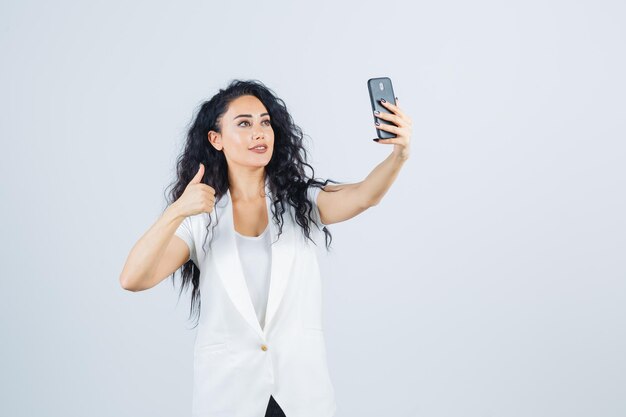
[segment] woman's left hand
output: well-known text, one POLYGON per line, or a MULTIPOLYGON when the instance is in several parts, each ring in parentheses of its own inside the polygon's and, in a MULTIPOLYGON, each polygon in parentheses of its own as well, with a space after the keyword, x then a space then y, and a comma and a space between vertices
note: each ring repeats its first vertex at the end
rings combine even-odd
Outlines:
POLYGON ((375 125, 376 129, 381 129, 397 135, 395 138, 383 139, 373 139, 379 142, 377 143, 390 144, 394 144, 394 148, 393 153, 404 159, 409 158, 410 144, 410 139, 412 132, 412 120, 399 108, 399 101, 396 96, 396 105, 386 101, 380 103, 387 108, 392 114, 383 112, 374 115, 379 118, 391 122, 397 126, 381 123, 379 127, 375 125))

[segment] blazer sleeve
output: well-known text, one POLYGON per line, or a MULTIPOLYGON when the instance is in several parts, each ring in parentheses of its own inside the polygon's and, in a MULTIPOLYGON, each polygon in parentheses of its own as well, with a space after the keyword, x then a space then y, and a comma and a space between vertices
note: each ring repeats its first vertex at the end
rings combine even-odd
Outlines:
POLYGON ((196 251, 193 231, 194 231, 192 219, 191 217, 186 217, 176 230, 175 235, 182 239, 186 243, 189 248, 190 255, 190 259, 198 266, 198 263, 196 255, 196 251))
POLYGON ((313 204, 313 208, 312 213, 316 221, 324 227, 328 225, 322 223, 321 218, 317 204, 317 198, 321 189, 313 186, 309 186, 307 190, 308 198, 313 204))

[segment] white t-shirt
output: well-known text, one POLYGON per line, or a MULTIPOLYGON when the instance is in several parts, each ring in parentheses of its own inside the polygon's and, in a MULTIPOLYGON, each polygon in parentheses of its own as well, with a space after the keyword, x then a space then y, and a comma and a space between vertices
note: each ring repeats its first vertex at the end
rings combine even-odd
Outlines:
POLYGON ((264 327, 266 311, 269 294, 271 267, 271 255, 269 226, 269 222, 268 225, 263 233, 257 237, 245 236, 235 230, 237 246, 242 268, 246 281, 251 299, 260 324, 262 328, 264 327))

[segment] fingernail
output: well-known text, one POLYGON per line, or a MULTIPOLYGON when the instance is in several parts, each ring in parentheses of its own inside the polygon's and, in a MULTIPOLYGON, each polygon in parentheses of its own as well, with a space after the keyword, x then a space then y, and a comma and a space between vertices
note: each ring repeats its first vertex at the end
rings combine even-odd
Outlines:
POLYGON ((372 140, 377 142, 381 139, 376 138, 372 140))
POLYGON ((383 98, 381 98, 381 102, 384 103, 387 101, 383 98))

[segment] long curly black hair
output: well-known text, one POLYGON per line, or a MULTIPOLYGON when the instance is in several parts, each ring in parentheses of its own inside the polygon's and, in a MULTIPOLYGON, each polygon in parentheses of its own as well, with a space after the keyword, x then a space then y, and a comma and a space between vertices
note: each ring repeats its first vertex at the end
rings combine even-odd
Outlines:
MULTIPOLYGON (((307 187, 312 186, 322 188, 330 182, 337 184, 343 183, 329 179, 322 181, 315 179, 313 167, 307 163, 307 152, 303 144, 304 135, 300 127, 295 124, 283 100, 277 97, 273 91, 257 80, 232 80, 226 89, 222 89, 209 100, 202 103, 188 130, 183 152, 178 158, 176 166, 177 179, 166 188, 167 207, 176 201, 183 193, 187 185, 196 174, 200 163, 204 164, 205 170, 202 182, 214 188, 216 201, 229 190, 227 161, 224 153, 215 149, 208 141, 208 132, 212 130, 221 134, 220 123, 221 117, 228 109, 230 102, 243 95, 251 95, 257 97, 263 104, 269 113, 274 134, 274 147, 271 160, 265 167, 265 174, 273 199, 272 203, 275 221, 279 222, 281 234, 283 225, 284 204, 288 203, 295 208, 296 222, 302 227, 304 235, 315 244, 314 240, 310 238, 310 225, 312 221, 319 228, 312 213, 312 204, 307 197, 307 187), (307 178, 304 167, 310 168, 311 176, 307 178)), ((191 298, 190 317, 195 310, 199 316, 201 305, 199 286, 200 271, 193 261, 189 260, 180 268, 182 279, 179 296, 186 287, 191 283, 193 287, 191 298)), ((330 251, 332 236, 329 230, 324 226, 326 250, 330 251)), ((208 216, 210 225, 212 216, 208 216)), ((173 282, 176 270, 172 275, 173 282)))

